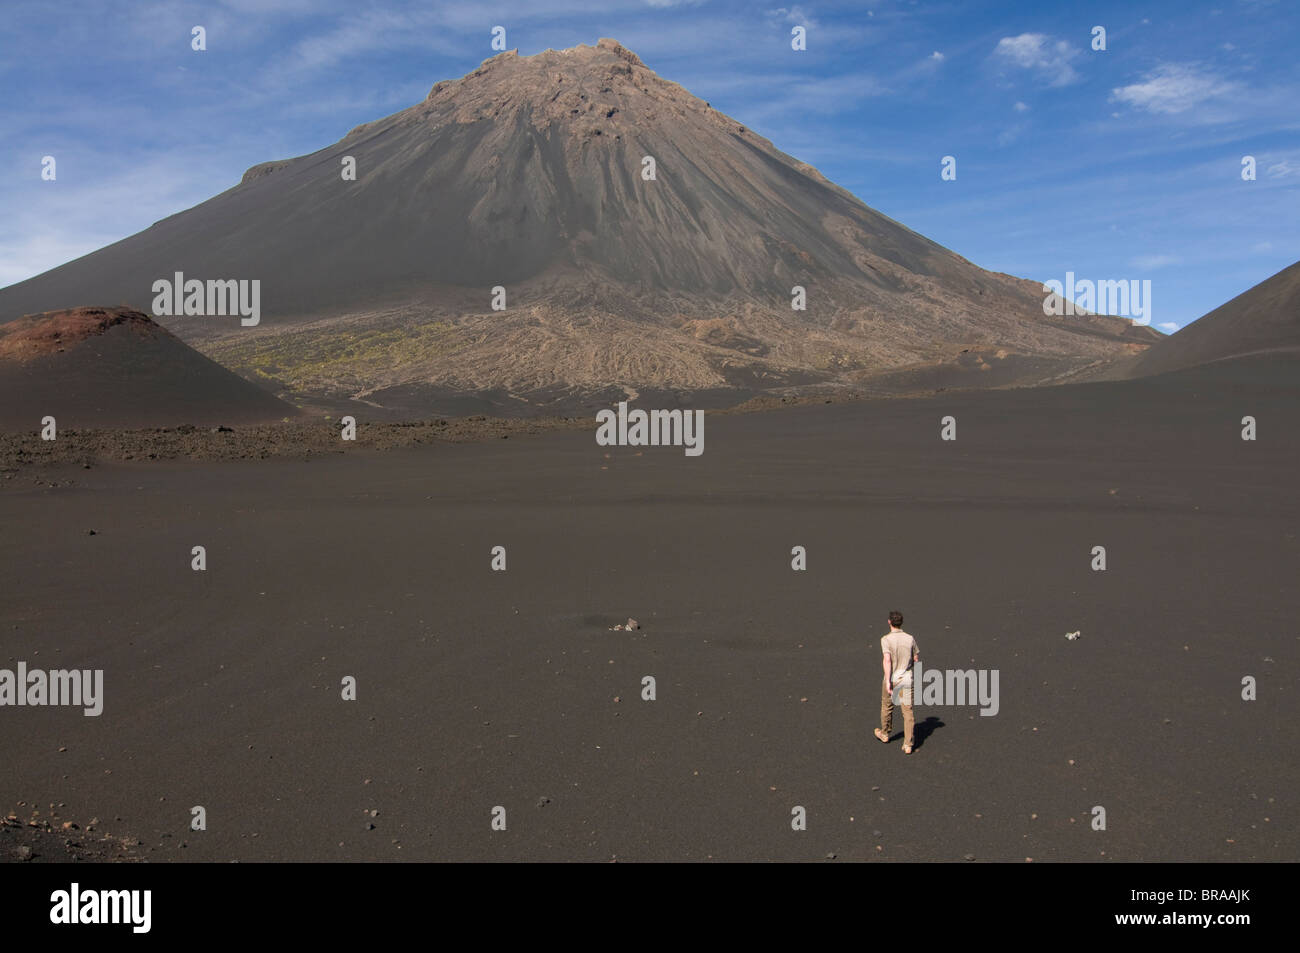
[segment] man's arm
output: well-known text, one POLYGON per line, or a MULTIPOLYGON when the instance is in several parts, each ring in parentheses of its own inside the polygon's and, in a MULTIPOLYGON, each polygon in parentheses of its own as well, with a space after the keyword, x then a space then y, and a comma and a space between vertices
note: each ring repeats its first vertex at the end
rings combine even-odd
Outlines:
POLYGON ((887 651, 882 654, 882 665, 885 683, 892 687, 892 670, 891 657, 887 651))

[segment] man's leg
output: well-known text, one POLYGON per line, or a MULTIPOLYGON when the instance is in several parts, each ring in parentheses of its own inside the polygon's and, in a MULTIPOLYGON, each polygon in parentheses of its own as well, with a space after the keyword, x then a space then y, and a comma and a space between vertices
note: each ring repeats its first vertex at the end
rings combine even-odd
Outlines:
POLYGON ((908 747, 912 747, 914 743, 914 709, 912 704, 901 704, 904 724, 904 746, 908 747))
POLYGON ((881 724, 881 729, 887 739, 890 736, 892 729, 893 702, 888 683, 882 679, 881 724))

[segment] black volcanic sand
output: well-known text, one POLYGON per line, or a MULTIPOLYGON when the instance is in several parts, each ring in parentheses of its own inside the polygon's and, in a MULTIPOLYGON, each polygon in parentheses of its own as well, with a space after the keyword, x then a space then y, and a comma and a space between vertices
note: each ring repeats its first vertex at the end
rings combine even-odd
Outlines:
MULTIPOLYGON (((557 430, 592 430, 598 405, 580 416, 540 416, 508 417, 480 415, 397 422, 364 418, 354 407, 348 411, 358 420, 354 441, 342 441, 339 418, 328 415, 279 423, 212 427, 189 424, 138 429, 60 428, 56 440, 44 441, 36 428, 0 434, 0 480, 12 480, 26 468, 34 470, 33 483, 50 485, 50 465, 151 460, 224 460, 282 458, 309 459, 314 455, 340 455, 365 450, 390 450, 440 442, 464 443, 537 434, 557 430)), ((751 412, 785 406, 861 399, 861 394, 854 392, 831 398, 816 396, 754 397, 742 404, 709 411, 713 415, 751 412)), ((682 395, 642 394, 633 407, 671 408, 703 406, 698 403, 686 404, 682 395)), ((611 395, 615 405, 625 395, 611 395)), ((74 485, 74 481, 56 480, 61 485, 74 485)))
POLYGON ((310 459, 314 455, 341 455, 370 450, 388 450, 438 442, 470 442, 567 429, 591 429, 593 418, 490 418, 480 415, 464 418, 442 418, 406 423, 358 423, 355 441, 343 441, 339 421, 295 421, 279 424, 210 428, 191 425, 133 430, 89 429, 60 431, 56 441, 43 441, 37 432, 0 434, 0 479, 11 479, 28 467, 38 474, 36 481, 53 472, 50 465, 118 461, 189 459, 195 461, 282 458, 310 459))
POLYGON ((104 668, 106 708, 98 719, 67 709, 0 709, 0 811, 56 801, 65 820, 107 819, 150 860, 777 860, 1294 861, 1299 853, 1295 811, 1300 595, 1296 586, 1300 406, 1295 362, 1250 359, 1142 381, 785 409, 707 419, 702 458, 672 448, 604 450, 588 432, 350 454, 304 461, 128 463, 52 470, 76 484, 49 489, 14 480, 0 494, 0 551, 6 584, 0 599, 0 665, 104 668), (924 738, 911 758, 870 736, 878 714, 879 638, 889 609, 901 608, 931 667, 999 669, 1001 711, 981 718, 973 707, 918 708, 924 738), (939 441, 939 418, 957 415, 958 441, 939 441), (790 571, 791 546, 808 547, 809 571, 790 571), (508 547, 508 572, 489 571, 492 546, 508 547), (1259 441, 1238 438, 1244 414, 1259 419, 1259 441), (208 831, 189 831, 191 806, 206 807, 208 831), (207 546, 208 572, 189 569, 194 544, 207 546), (1108 571, 1089 570, 1092 546, 1107 547, 1108 571), (640 700, 642 676, 657 677, 658 700, 640 700), (1259 679, 1258 701, 1240 700, 1245 675, 1259 679), (358 701, 340 700, 341 678, 357 678, 358 701), (808 831, 790 830, 794 805, 808 809, 808 831), (507 808, 507 831, 489 829, 496 805, 507 808), (1107 831, 1090 828, 1095 805, 1107 809, 1107 831), (609 631, 631 615, 641 630, 609 631))

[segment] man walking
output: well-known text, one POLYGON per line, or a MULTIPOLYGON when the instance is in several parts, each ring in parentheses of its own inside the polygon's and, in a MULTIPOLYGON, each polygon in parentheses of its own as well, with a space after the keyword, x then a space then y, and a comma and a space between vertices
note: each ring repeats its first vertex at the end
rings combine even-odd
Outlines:
POLYGON ((913 663, 919 660, 919 648, 914 638, 902 629, 904 618, 899 611, 890 611, 888 619, 890 631, 881 638, 883 678, 883 686, 881 708, 881 729, 875 730, 874 734, 882 743, 888 743, 890 738, 896 693, 903 712, 904 730, 903 754, 911 755, 914 745, 913 663))

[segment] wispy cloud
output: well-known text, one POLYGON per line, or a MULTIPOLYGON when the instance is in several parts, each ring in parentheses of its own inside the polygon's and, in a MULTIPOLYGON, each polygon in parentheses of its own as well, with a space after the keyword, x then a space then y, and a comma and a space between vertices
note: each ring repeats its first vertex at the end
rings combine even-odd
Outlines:
POLYGON ((465 43, 453 41, 437 29, 437 18, 432 10, 415 10, 402 12, 370 9, 344 18, 331 29, 303 37, 262 76, 274 85, 297 74, 312 73, 338 66, 356 57, 370 54, 422 49, 448 53, 463 53, 465 43))
POLYGON ((767 11, 767 18, 779 23, 787 23, 805 26, 812 29, 819 25, 809 12, 799 5, 788 7, 781 7, 767 11))
POLYGON ((190 150, 187 162, 173 162, 171 157, 158 157, 151 161, 120 163, 112 169, 97 168, 90 157, 79 157, 79 163, 59 164, 57 181, 42 182, 33 170, 0 194, 0 202, 15 209, 0 236, 0 288, 89 253, 212 196, 213 169, 198 150, 190 150))
POLYGON ((1029 123, 1016 123, 1004 129, 998 136, 997 141, 998 145, 1005 147, 1020 138, 1029 127, 1029 123))
POLYGON ((1268 164, 1265 168, 1266 174, 1272 178, 1281 178, 1290 176, 1300 174, 1300 160, 1292 157, 1287 158, 1268 164))
POLYGON ((1076 83, 1080 77, 1072 64, 1080 55, 1079 50, 1064 40, 1055 40, 1042 33, 1026 33, 1013 37, 1002 37, 993 51, 993 58, 1004 66, 1028 71, 1051 87, 1060 87, 1076 83))
POLYGON ((778 95, 769 95, 746 112, 751 121, 788 113, 814 113, 826 115, 836 114, 867 99, 888 95, 891 89, 869 73, 851 73, 842 75, 807 79, 791 77, 782 83, 774 77, 768 86, 782 90, 778 95))
POLYGON ((1148 271, 1178 264, 1182 261, 1178 256, 1166 254, 1138 255, 1131 260, 1132 266, 1144 271, 1148 271))
POLYGON ((1179 115, 1209 102, 1244 95, 1243 85, 1191 64, 1165 63, 1148 72, 1139 82, 1112 90, 1111 100, 1153 113, 1168 115, 1179 115))

